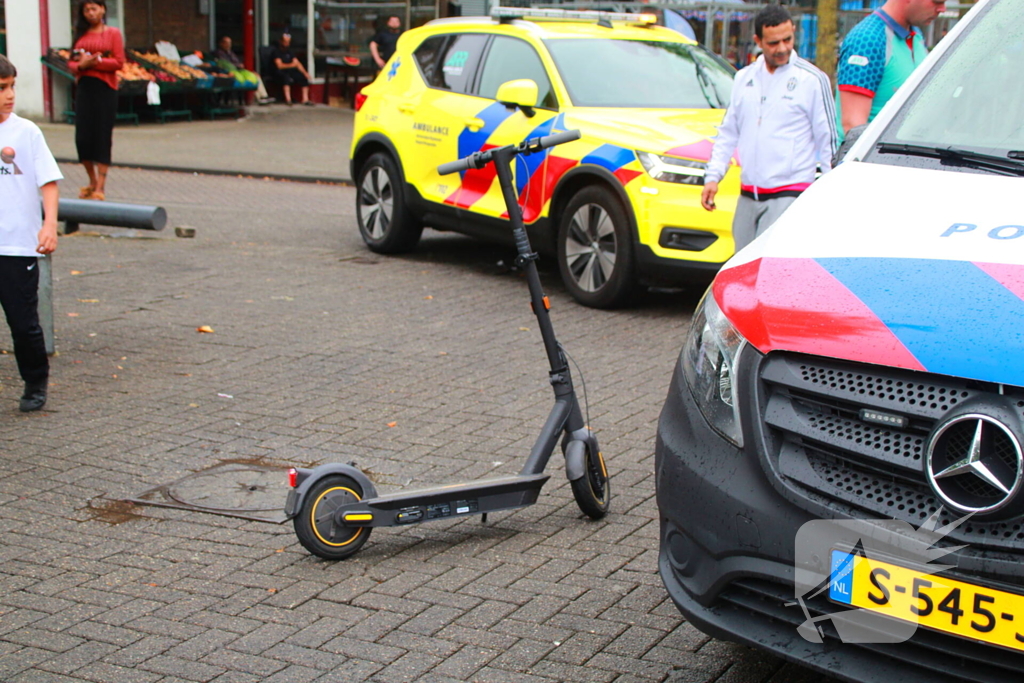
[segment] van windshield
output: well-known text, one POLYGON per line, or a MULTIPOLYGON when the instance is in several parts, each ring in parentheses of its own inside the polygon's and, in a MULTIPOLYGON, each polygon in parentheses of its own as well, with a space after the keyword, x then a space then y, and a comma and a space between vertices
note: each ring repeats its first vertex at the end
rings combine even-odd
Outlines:
MULTIPOLYGON (((1008 159, 1024 159, 1024 78, 1018 69, 1024 68, 1024 3, 1011 0, 991 2, 984 12, 959 38, 959 43, 946 53, 921 83, 879 139, 880 144, 867 158, 871 161, 900 164, 899 155, 879 154, 877 150, 894 149, 898 144, 918 148, 953 149, 1008 159)), ((922 166, 922 160, 918 158, 904 162, 922 166)), ((973 166, 971 170, 996 170, 973 166)), ((936 164, 942 164, 941 157, 931 160, 936 164)))
POLYGON ((734 74, 700 47, 675 42, 604 39, 574 39, 548 39, 545 43, 557 67, 574 105, 580 107, 679 108, 726 108, 729 102, 734 74))

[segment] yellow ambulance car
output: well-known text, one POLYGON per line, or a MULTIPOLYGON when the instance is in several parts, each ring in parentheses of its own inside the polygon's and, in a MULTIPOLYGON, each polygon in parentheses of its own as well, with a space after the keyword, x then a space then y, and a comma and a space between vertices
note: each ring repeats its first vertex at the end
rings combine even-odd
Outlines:
POLYGON ((653 23, 653 16, 582 11, 496 8, 492 16, 442 19, 404 33, 392 58, 358 97, 350 165, 357 188, 357 219, 364 242, 376 253, 396 253, 414 249, 425 226, 511 242, 504 203, 492 166, 441 177, 436 166, 481 150, 563 130, 580 129, 582 139, 517 161, 514 171, 520 206, 534 246, 543 254, 555 257, 568 292, 583 305, 602 308, 625 305, 638 285, 675 285, 692 280, 708 280, 733 253, 731 222, 739 186, 736 162, 722 182, 715 213, 705 212, 699 201, 706 162, 731 93, 733 72, 722 61, 682 35, 653 23), (536 83, 536 102, 505 103, 496 99, 502 84, 525 79, 536 83))

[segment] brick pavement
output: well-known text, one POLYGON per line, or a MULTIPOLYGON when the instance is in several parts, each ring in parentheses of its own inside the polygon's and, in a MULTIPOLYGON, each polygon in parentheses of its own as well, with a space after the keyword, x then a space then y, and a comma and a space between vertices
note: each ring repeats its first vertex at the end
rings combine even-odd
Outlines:
MULTIPOLYGON (((265 107, 250 107, 248 116, 240 120, 220 119, 213 121, 172 122, 164 124, 118 125, 114 132, 113 162, 119 165, 196 170, 214 170, 221 173, 236 173, 261 177, 265 175, 332 180, 347 180, 349 175, 348 160, 354 113, 351 109, 321 106, 288 108, 282 104, 265 107)), ((40 122, 40 126, 54 155, 59 159, 77 161, 73 124, 40 122)))
MULTIPOLYGON (((582 518, 556 465, 538 504, 520 511, 405 528, 376 530, 363 552, 343 563, 325 563, 303 552, 288 525, 277 526, 175 509, 119 507, 111 502, 232 458, 286 464, 357 460, 384 489, 516 472, 551 403, 543 357, 520 277, 495 264, 509 254, 461 237, 427 232, 421 249, 406 258, 379 258, 364 250, 353 225, 351 188, 115 169, 109 198, 163 204, 174 225, 196 226, 196 239, 89 228, 63 239, 54 262, 58 355, 54 360, 50 403, 42 414, 20 415, 14 357, 0 354, 0 680, 18 683, 59 681, 132 682, 573 681, 780 682, 818 679, 761 653, 708 638, 681 620, 656 574, 657 531, 652 456, 657 416, 694 302, 692 296, 650 296, 634 311, 598 312, 572 304, 549 265, 544 272, 557 330, 586 376, 590 413, 613 474, 613 514, 599 523, 582 518)), ((66 165, 65 195, 84 182, 82 169, 66 165)))

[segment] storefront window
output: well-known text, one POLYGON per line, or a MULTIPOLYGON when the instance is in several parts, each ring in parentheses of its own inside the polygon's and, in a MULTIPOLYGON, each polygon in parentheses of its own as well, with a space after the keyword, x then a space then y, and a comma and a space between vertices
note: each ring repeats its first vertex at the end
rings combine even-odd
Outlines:
POLYGON ((419 26, 436 17, 436 5, 434 0, 411 0, 411 4, 391 1, 349 3, 336 0, 317 0, 314 4, 315 12, 314 54, 317 70, 326 57, 349 56, 358 57, 368 62, 370 58, 369 44, 375 34, 383 28, 388 16, 396 15, 402 19, 403 30, 410 28, 406 23, 408 6, 411 27, 419 26))
POLYGON ((289 33, 292 37, 291 46, 299 53, 304 53, 307 46, 308 8, 307 0, 268 0, 267 11, 267 25, 269 32, 269 41, 275 44, 283 33, 289 33))

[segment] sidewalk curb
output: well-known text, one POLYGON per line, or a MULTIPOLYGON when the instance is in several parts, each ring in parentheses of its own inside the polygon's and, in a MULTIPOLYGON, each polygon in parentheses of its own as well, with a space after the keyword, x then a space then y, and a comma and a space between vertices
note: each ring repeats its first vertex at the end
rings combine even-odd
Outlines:
MULTIPOLYGON (((112 163, 111 168, 172 172, 203 175, 230 176, 252 179, 266 179, 279 181, 348 186, 354 186, 354 182, 350 178, 336 177, 322 177, 266 173, 256 173, 251 171, 199 168, 192 168, 134 163, 112 163)), ((60 157, 54 158, 58 163, 80 165, 79 160, 60 157)))

